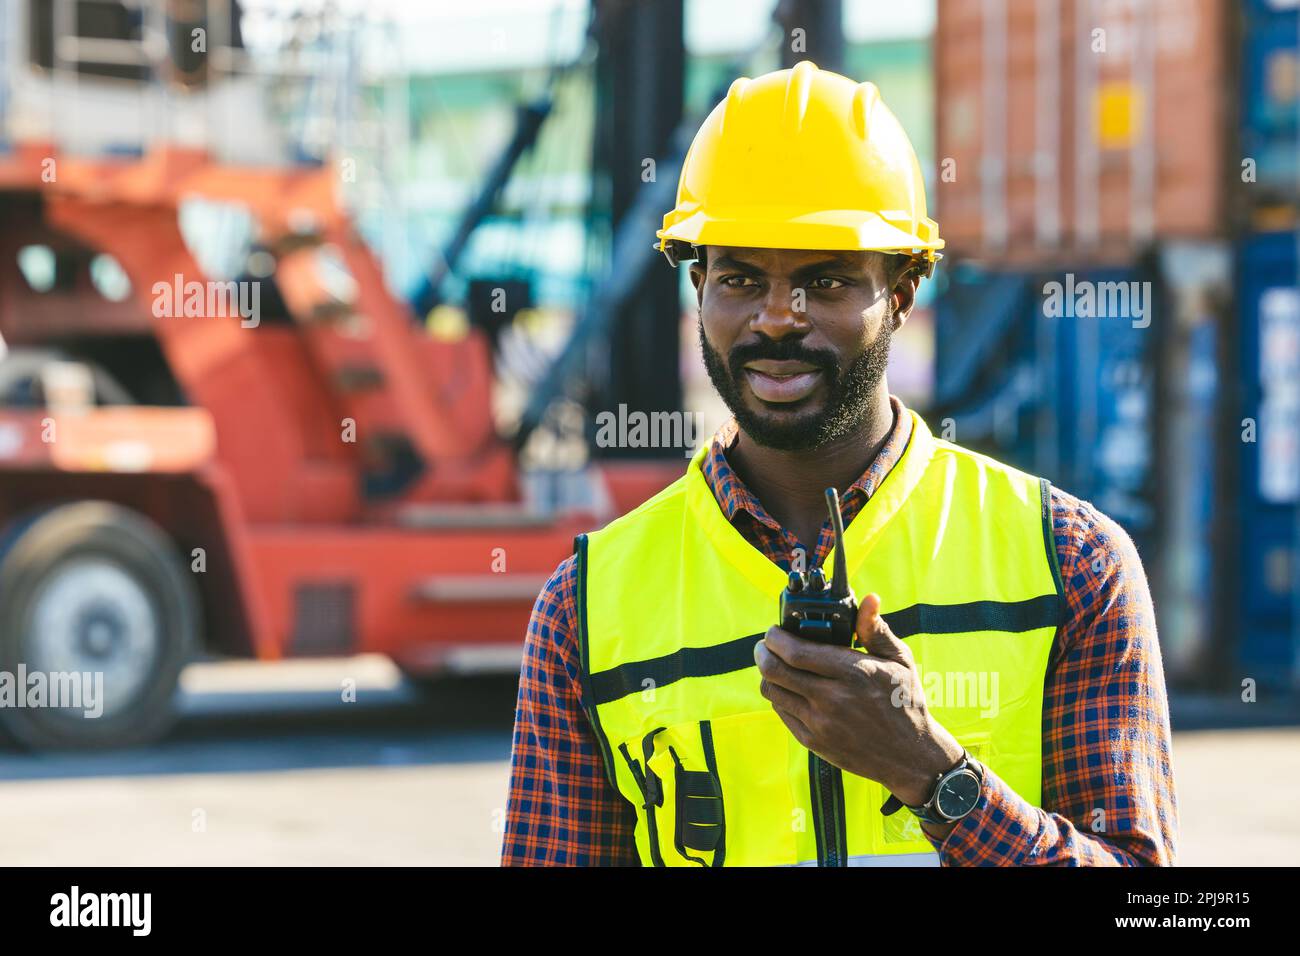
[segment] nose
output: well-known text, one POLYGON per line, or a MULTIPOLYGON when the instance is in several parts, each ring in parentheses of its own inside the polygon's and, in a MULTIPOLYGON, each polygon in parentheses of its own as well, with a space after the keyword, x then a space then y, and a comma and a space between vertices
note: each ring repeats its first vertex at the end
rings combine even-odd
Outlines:
POLYGON ((771 282, 758 310, 749 322, 751 331, 773 340, 778 340, 791 335, 805 335, 810 329, 802 290, 784 282, 771 282))

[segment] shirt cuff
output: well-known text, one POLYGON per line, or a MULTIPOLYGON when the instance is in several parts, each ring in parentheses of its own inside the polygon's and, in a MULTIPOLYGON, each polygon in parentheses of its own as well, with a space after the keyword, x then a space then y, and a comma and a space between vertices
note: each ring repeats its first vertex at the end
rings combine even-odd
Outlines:
POLYGON ((1014 791, 984 764, 984 778, 979 799, 974 809, 955 825, 945 838, 940 839, 926 832, 927 838, 939 853, 941 866, 979 866, 1017 865, 1024 857, 1040 827, 1040 811, 1014 791))

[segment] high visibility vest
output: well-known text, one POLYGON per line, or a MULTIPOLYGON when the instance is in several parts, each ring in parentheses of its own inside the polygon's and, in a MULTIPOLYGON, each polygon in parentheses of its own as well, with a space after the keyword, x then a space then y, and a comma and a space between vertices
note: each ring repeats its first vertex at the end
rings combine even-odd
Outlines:
MULTIPOLYGON (((629 514, 576 541, 579 629, 584 703, 613 786, 636 808, 635 843, 644 866, 791 865, 936 865, 939 859, 909 810, 881 815, 888 793, 875 781, 839 770, 799 744, 760 693, 753 646, 776 620, 786 573, 747 542, 726 518, 701 472, 702 448, 682 478, 629 514)), ((914 415, 911 439, 901 458, 845 531, 847 566, 855 594, 880 593, 886 622, 912 649, 930 710, 967 750, 1034 806, 1041 803, 1041 715, 1046 667, 1064 605, 1051 525, 1048 483, 934 437, 914 415)))

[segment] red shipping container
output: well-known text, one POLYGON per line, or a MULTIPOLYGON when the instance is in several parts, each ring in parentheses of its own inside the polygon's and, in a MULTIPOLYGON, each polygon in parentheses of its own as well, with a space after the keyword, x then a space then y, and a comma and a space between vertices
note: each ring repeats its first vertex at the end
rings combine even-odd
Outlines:
POLYGON ((1224 232, 1227 187, 1224 152, 1235 79, 1228 54, 1228 11, 1223 0, 939 0, 935 43, 938 167, 933 211, 951 253, 1022 263, 1065 255, 1077 261, 1121 261, 1155 238, 1208 238, 1224 232))

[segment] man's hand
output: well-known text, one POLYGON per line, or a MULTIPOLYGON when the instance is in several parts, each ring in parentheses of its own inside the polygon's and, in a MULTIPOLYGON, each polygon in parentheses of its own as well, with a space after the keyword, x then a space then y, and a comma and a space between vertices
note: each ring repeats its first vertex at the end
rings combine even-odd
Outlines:
POLYGON ((892 633, 879 615, 880 597, 869 593, 860 605, 854 632, 868 652, 807 641, 774 625, 755 647, 755 657, 762 679, 760 690, 800 743, 842 770, 877 781, 906 804, 916 805, 926 801, 938 775, 952 768, 962 756, 963 747, 929 712, 910 648, 892 633))

